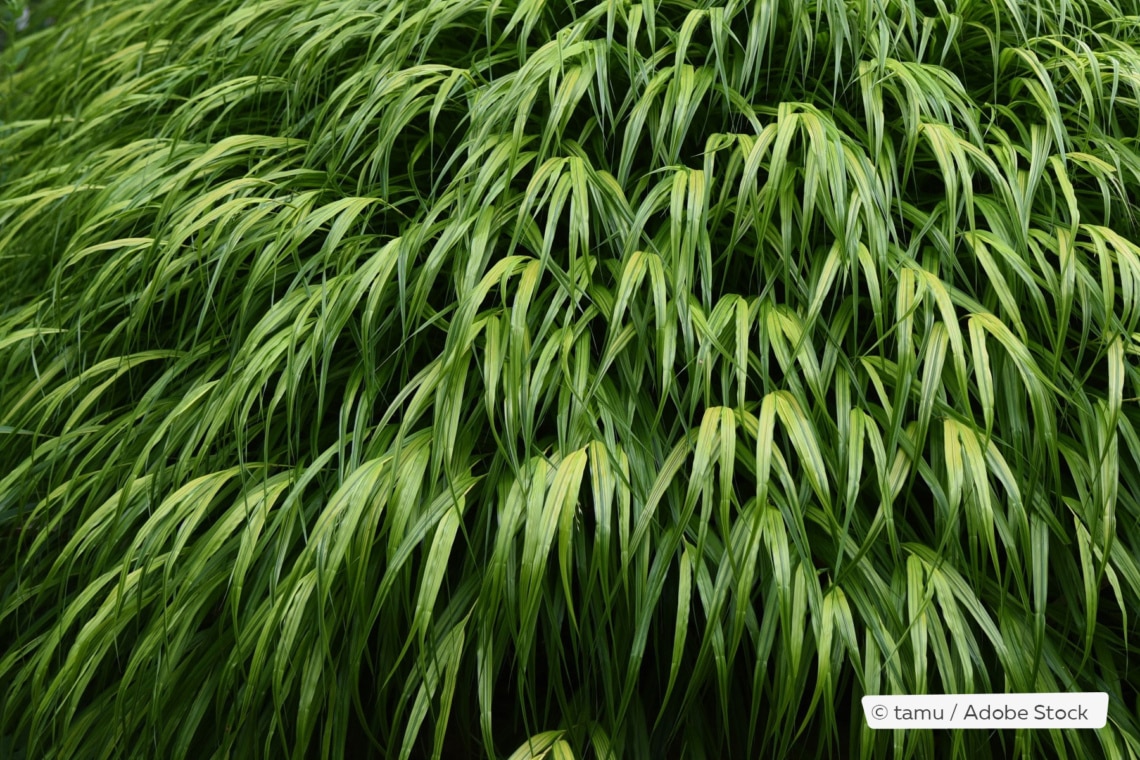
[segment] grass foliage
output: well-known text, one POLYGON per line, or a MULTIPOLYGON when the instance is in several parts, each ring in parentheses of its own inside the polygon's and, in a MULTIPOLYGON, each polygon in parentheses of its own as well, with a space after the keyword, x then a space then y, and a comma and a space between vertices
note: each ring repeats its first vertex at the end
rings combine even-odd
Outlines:
POLYGON ((1140 325, 1140 60, 1140 5, 1134 0, 654 0, 71 0, 52 29, 17 34, 0 59, 0 754, 26 758, 476 756, 625 757, 1140 757, 1140 325), (1108 691, 1109 721, 1104 731, 872 732, 864 726, 863 693, 1108 691))

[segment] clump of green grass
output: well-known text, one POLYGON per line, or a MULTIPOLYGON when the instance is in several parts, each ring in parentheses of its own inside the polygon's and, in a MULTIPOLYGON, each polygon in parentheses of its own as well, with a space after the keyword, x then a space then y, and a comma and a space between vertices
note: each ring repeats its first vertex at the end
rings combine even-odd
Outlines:
POLYGON ((87 0, 62 7, 58 27, 16 38, 0 57, 0 677, 0 751, 25 758, 474 756, 633 757, 1140 757, 1140 438, 1140 226, 1129 200, 1140 196, 1140 8, 1136 2, 808 1, 302 0, 87 0), (862 694, 1107 690, 1109 723, 1102 731, 875 733, 863 723, 862 694))

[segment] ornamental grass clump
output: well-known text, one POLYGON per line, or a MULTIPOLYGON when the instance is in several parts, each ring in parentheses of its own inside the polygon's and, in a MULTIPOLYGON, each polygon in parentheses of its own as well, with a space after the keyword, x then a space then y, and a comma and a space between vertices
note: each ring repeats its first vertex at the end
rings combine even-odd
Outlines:
POLYGON ((691 757, 1140 758, 1140 325, 1140 61, 1137 1, 767 0, 319 0, 68 0, 50 29, 15 34, 0 59, 0 755, 21 758, 691 757), (1084 731, 871 731, 862 716, 863 694, 1107 691, 1108 726, 1084 731))

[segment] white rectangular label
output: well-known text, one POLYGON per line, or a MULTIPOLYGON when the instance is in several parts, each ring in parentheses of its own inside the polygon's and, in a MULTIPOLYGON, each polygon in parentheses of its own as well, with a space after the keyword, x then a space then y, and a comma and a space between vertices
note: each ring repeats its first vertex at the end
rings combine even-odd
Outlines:
POLYGON ((1077 693, 982 694, 966 695, 864 696, 862 700, 866 721, 872 729, 938 729, 1059 728, 1098 729, 1105 726, 1107 719, 1108 695, 1104 692, 1077 693))

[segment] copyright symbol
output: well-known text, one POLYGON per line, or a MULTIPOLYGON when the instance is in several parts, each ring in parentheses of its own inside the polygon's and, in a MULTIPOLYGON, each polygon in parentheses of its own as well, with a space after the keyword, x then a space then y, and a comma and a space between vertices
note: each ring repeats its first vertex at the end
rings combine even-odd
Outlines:
POLYGON ((871 716, 877 720, 882 720, 888 717, 889 712, 887 707, 884 705, 876 705, 871 710, 871 716))

